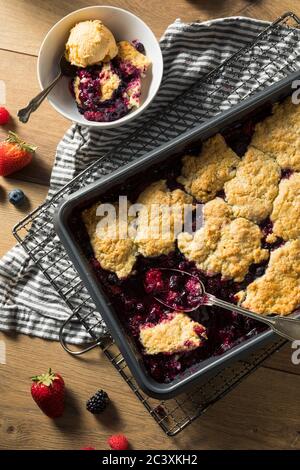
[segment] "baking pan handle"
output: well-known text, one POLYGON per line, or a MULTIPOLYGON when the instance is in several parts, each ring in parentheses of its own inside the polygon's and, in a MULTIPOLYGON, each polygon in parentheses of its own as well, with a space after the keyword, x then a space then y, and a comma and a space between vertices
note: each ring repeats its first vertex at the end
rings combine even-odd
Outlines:
POLYGON ((83 354, 91 350, 100 345, 102 340, 100 339, 97 340, 93 343, 85 348, 84 348, 80 350, 72 350, 68 347, 64 338, 64 330, 68 324, 72 321, 73 317, 76 316, 76 312, 70 315, 70 317, 66 320, 65 320, 60 329, 59 334, 59 340, 61 345, 65 351, 74 356, 78 356, 83 354))

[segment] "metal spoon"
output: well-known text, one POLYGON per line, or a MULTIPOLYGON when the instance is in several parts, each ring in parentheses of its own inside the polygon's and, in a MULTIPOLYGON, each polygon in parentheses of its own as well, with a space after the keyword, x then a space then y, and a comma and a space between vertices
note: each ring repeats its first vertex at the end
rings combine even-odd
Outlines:
POLYGON ((189 312, 196 310, 202 305, 207 306, 215 305, 223 308, 227 310, 232 311, 265 324, 272 328, 273 331, 279 335, 291 341, 300 340, 300 321, 296 319, 284 317, 277 315, 274 317, 270 317, 257 314, 237 305, 232 304, 218 298, 213 295, 206 292, 204 285, 198 277, 187 272, 178 269, 162 268, 158 268, 159 270, 181 273, 197 280, 199 284, 199 303, 195 306, 191 308, 176 307, 169 304, 159 296, 155 295, 155 299, 162 304, 169 308, 189 312))
POLYGON ((75 75, 77 68, 69 63, 66 59, 63 54, 58 65, 60 70, 58 76, 43 90, 35 97, 30 101, 26 107, 18 111, 18 115, 19 119, 22 123, 27 123, 32 112, 36 111, 41 104, 45 99, 50 92, 62 77, 65 76, 73 77, 75 75))

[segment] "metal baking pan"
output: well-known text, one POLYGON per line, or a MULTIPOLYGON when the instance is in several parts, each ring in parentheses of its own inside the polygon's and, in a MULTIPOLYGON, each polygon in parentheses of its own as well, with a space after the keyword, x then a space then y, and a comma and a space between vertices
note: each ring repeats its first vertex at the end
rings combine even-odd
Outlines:
MULTIPOLYGON (((70 227, 69 222, 74 209, 85 207, 100 199, 107 191, 111 194, 114 188, 122 184, 127 180, 144 172, 157 164, 162 162, 174 155, 184 152, 185 148, 198 141, 202 141, 246 118, 250 114, 291 94, 293 90, 292 83, 300 77, 299 71, 280 81, 230 109, 220 114, 168 143, 145 155, 137 161, 129 164, 88 186, 76 192, 61 202, 54 216, 54 223, 55 229, 69 256, 88 290, 130 369, 140 387, 150 396, 161 399, 171 398, 193 386, 206 380, 227 366, 233 361, 243 359, 267 342, 274 341, 277 337, 272 331, 268 330, 254 336, 219 356, 206 359, 180 374, 171 382, 167 384, 159 383, 150 376, 145 368, 141 355, 134 343, 125 330, 86 257, 83 250, 70 227)), ((116 191, 116 196, 120 195, 116 191)))

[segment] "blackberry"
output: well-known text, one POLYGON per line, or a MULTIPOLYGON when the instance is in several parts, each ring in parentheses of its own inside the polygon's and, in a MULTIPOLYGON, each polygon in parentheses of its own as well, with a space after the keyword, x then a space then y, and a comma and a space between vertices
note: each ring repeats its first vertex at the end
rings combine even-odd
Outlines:
POLYGON ((109 403, 109 399, 108 395, 105 391, 101 390, 99 390, 87 401, 86 405, 86 409, 93 414, 99 414, 104 411, 109 403))

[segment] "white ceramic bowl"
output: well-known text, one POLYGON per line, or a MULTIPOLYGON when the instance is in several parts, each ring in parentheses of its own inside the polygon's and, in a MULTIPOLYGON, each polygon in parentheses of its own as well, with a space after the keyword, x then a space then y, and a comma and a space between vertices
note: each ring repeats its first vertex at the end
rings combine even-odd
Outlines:
POLYGON ((84 126, 103 128, 110 128, 123 125, 141 114, 154 98, 160 86, 163 72, 163 61, 161 51, 158 42, 150 28, 140 19, 128 11, 119 8, 107 6, 95 6, 77 10, 66 16, 53 26, 46 36, 40 48, 37 66, 38 79, 41 89, 45 88, 58 74, 58 66, 60 58, 64 51, 64 47, 69 35, 70 30, 77 22, 94 19, 101 19, 106 26, 111 30, 115 37, 116 41, 138 39, 144 44, 146 52, 152 63, 145 78, 142 79, 142 91, 140 107, 117 121, 107 123, 88 121, 79 113, 75 101, 68 88, 69 78, 63 77, 49 95, 48 99, 54 108, 65 117, 84 126))

